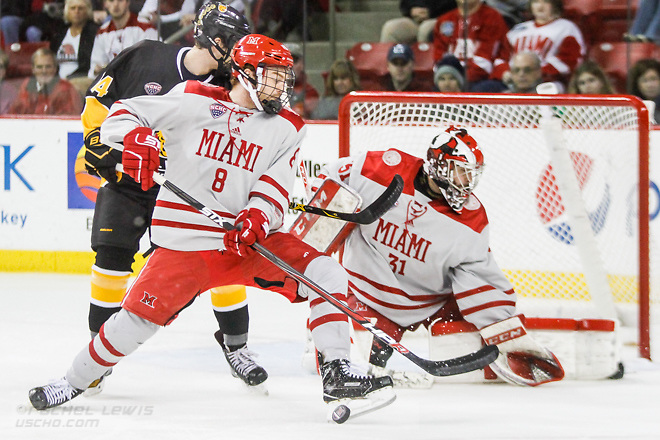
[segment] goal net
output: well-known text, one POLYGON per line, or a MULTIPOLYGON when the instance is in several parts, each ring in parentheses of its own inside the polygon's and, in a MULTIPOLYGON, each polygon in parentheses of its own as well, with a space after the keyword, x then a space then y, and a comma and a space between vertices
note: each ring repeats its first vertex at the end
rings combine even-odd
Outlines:
POLYGON ((518 293, 520 310, 528 316, 619 319, 624 325, 637 327, 641 357, 650 357, 649 338, 649 302, 658 303, 658 293, 650 295, 649 250, 648 167, 649 121, 646 109, 641 101, 628 96, 508 95, 355 92, 343 99, 339 114, 340 156, 396 148, 423 158, 433 137, 450 125, 465 127, 477 140, 485 155, 485 169, 475 194, 485 206, 491 226, 491 248, 498 263, 518 293))

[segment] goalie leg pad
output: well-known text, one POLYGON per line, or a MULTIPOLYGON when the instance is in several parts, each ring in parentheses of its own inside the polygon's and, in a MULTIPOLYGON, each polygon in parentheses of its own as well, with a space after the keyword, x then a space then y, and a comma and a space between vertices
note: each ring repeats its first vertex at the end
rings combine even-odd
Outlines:
POLYGON ((556 356, 551 352, 536 342, 527 332, 519 316, 515 316, 510 318, 497 322, 481 329, 480 333, 486 343, 492 345, 497 345, 500 351, 500 355, 490 366, 500 378, 513 384, 527 386, 536 386, 544 383, 561 380, 564 376, 564 371, 556 356))

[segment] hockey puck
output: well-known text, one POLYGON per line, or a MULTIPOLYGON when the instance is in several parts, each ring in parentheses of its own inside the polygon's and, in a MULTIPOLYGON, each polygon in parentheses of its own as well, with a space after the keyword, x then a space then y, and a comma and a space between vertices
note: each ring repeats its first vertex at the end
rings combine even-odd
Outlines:
POLYGON ((332 420, 338 424, 341 424, 347 421, 350 416, 351 411, 349 407, 345 405, 339 405, 334 410, 332 414, 332 420))

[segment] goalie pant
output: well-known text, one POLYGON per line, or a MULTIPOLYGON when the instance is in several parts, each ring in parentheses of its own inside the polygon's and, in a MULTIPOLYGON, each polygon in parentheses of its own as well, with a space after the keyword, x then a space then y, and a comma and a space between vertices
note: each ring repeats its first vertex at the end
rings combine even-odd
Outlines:
POLYGON ((372 152, 353 158, 345 158, 327 167, 324 175, 340 180, 357 191, 367 205, 371 203, 398 172, 404 179, 404 190, 395 207, 370 225, 358 225, 346 241, 342 263, 349 275, 349 289, 359 302, 372 309, 404 329, 419 323, 435 315, 451 299, 455 299, 458 311, 463 318, 480 329, 495 322, 515 315, 516 295, 511 285, 497 265, 489 246, 489 224, 484 207, 473 194, 466 203, 461 214, 455 213, 443 198, 431 199, 415 187, 415 180, 423 164, 421 159, 397 150, 390 150, 385 152, 372 152))

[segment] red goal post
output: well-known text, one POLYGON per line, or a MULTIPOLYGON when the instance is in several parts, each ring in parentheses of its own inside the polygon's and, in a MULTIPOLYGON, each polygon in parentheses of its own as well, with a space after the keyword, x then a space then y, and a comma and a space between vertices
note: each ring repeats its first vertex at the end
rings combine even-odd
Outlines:
POLYGON ((650 359, 650 304, 659 301, 651 297, 650 284, 649 211, 649 113, 642 101, 632 96, 619 95, 601 96, 487 94, 448 94, 417 92, 352 92, 342 100, 339 110, 339 153, 341 157, 366 151, 395 148, 423 157, 433 136, 451 124, 466 127, 477 139, 484 152, 486 165, 483 177, 475 193, 487 209, 491 225, 491 247, 498 262, 513 284, 522 303, 528 300, 534 310, 536 299, 549 308, 565 310, 570 300, 580 318, 610 318, 610 309, 621 320, 638 328, 639 355, 650 359))

